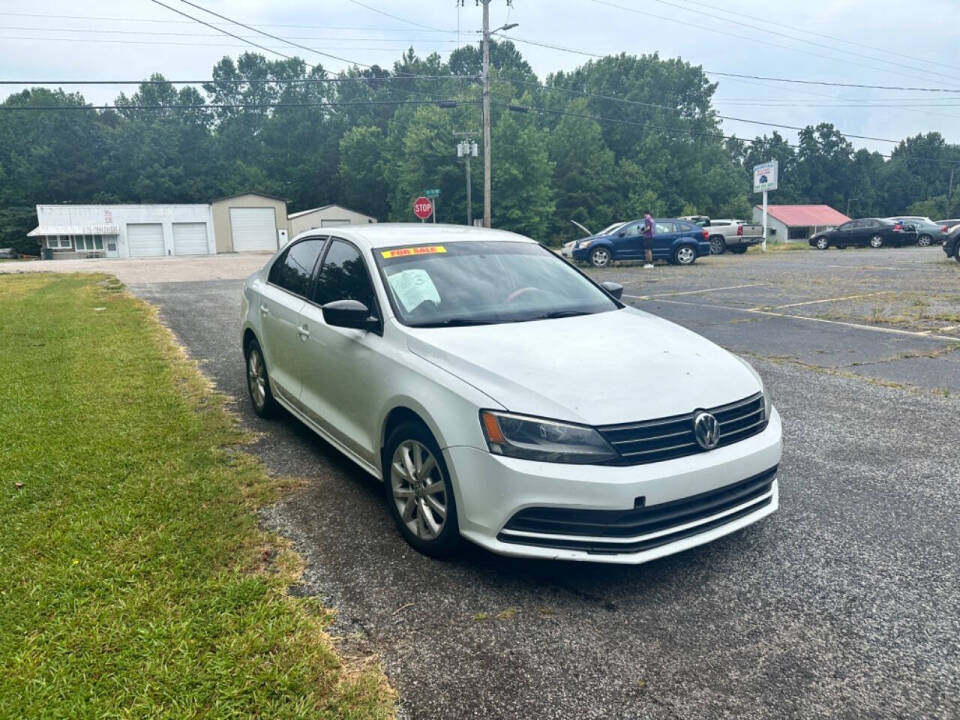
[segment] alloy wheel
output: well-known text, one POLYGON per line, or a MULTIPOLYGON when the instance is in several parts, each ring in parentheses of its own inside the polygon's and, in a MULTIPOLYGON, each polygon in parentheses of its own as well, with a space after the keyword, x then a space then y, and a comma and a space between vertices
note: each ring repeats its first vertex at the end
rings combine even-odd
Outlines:
POLYGON ((248 355, 247 372, 248 385, 251 397, 258 410, 263 410, 266 400, 266 375, 262 356, 258 348, 252 348, 248 355))
POLYGON ((445 482, 436 459, 428 448, 418 441, 410 439, 400 443, 394 452, 391 462, 390 479, 392 495, 402 522, 418 539, 427 540, 438 538, 447 520, 448 508, 445 482))
POLYGON ((610 261, 610 254, 605 248, 597 248, 591 255, 591 262, 596 267, 604 267, 608 265, 610 261))
POLYGON ((710 238, 710 244, 711 254, 718 255, 723 254, 726 248, 726 245, 723 239, 718 237, 710 238))
POLYGON ((816 240, 816 247, 821 250, 825 250, 828 249, 829 243, 826 238, 821 237, 816 240))
POLYGON ((882 247, 883 243, 883 239, 880 235, 876 235, 871 237, 869 243, 872 248, 878 248, 882 247))
POLYGON ((918 246, 922 247, 926 247, 931 245, 932 239, 930 235, 921 235, 918 239, 918 246))
POLYGON ((687 265, 692 263, 695 258, 694 250, 688 246, 683 246, 678 249, 676 254, 677 262, 682 265, 687 265))

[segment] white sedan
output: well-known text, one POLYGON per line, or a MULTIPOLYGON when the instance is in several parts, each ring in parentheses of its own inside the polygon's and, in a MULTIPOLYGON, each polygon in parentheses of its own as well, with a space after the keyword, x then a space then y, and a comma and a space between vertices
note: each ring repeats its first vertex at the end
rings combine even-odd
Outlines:
POLYGON ((621 287, 609 282, 599 285, 535 241, 512 233, 456 226, 383 224, 310 231, 297 237, 244 283, 242 344, 252 405, 259 416, 272 416, 281 406, 383 483, 386 502, 402 536, 418 550, 437 557, 452 554, 464 538, 504 555, 637 564, 710 541, 764 518, 778 509, 777 469, 781 456, 781 422, 757 373, 747 363, 692 332, 620 303, 621 287))

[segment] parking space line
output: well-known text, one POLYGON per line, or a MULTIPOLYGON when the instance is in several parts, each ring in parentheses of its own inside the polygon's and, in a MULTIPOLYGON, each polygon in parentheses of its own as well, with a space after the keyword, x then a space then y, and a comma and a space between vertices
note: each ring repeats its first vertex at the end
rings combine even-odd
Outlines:
POLYGON ((718 305, 707 305, 684 301, 652 298, 657 302, 685 305, 704 308, 713 308, 766 316, 823 323, 876 332, 951 342, 956 343, 959 338, 947 336, 931 334, 931 331, 911 331, 893 328, 886 328, 856 323, 783 313, 730 306, 718 305))
POLYGON ((891 293, 891 291, 878 291, 869 293, 816 300, 787 304, 772 306, 759 306, 749 309, 754 310, 760 310, 768 307, 772 309, 781 309, 816 304, 862 298, 891 293))
POLYGON ((678 292, 647 295, 640 296, 636 295, 629 295, 625 294, 622 296, 634 299, 646 299, 668 297, 691 295, 719 291, 755 287, 768 285, 770 283, 753 283, 734 286, 730 286, 678 292))

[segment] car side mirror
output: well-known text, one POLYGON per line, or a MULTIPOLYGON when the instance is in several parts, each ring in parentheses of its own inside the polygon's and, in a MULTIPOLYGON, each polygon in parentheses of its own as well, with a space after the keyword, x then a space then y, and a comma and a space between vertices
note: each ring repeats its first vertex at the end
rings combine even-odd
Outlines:
POLYGON ((379 329, 380 323, 379 319, 372 315, 366 305, 356 300, 346 299, 329 302, 322 306, 324 321, 331 326, 373 331, 379 329))
POLYGON ((605 281, 600 284, 611 296, 618 300, 622 299, 623 290, 623 286, 618 283, 609 281, 605 281))

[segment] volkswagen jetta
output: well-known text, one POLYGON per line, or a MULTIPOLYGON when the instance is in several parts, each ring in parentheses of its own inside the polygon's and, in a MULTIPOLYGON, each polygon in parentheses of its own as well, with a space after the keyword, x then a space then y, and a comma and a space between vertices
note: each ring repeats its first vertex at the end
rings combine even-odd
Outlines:
POLYGON ((403 537, 418 550, 436 556, 451 555, 464 537, 494 552, 517 556, 637 563, 689 548, 738 530, 774 512, 778 506, 777 467, 781 457, 781 422, 757 373, 746 362, 688 330, 621 303, 621 286, 597 283, 531 239, 507 232, 454 226, 385 224, 310 231, 296 238, 244 283, 242 345, 251 400, 258 415, 271 416, 281 406, 382 482, 386 503, 403 537))

